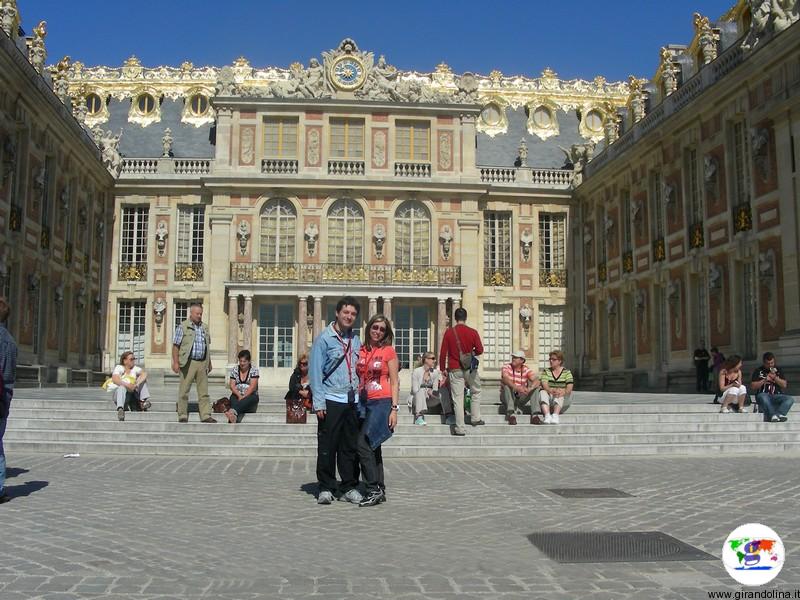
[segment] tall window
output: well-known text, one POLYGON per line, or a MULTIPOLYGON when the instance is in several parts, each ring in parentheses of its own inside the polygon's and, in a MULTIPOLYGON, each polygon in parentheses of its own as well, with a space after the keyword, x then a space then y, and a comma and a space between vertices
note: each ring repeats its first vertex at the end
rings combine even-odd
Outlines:
POLYGON ((399 305, 393 308, 395 339, 395 349, 398 355, 400 368, 412 368, 416 360, 421 354, 430 350, 429 344, 430 322, 428 308, 424 306, 407 306, 399 305))
POLYGON ((292 304, 277 304, 273 305, 261 305, 259 316, 259 366, 267 368, 288 368, 293 366, 294 331, 293 308, 292 304))
POLYGON ((268 158, 297 158, 298 133, 298 121, 296 118, 276 117, 269 117, 264 120, 264 156, 268 158))
POLYGON ((145 311, 146 303, 142 301, 125 301, 119 302, 118 309, 117 350, 117 358, 123 351, 133 351, 137 362, 141 364, 144 358, 145 338, 145 311))
POLYGON ((564 329, 564 308, 560 306, 540 306, 538 317, 538 355, 539 366, 543 368, 549 366, 549 352, 557 349, 563 351, 565 342, 564 329))
POLYGON ((631 212, 632 208, 632 204, 629 192, 627 190, 623 192, 623 202, 622 200, 623 213, 622 217, 623 223, 623 251, 627 252, 632 250, 632 217, 631 212))
POLYGON ((429 213, 423 205, 415 202, 406 202, 399 207, 395 216, 395 263, 406 266, 430 264, 430 250, 431 222, 429 213))
POLYGON ((650 178, 650 193, 653 216, 652 221, 652 230, 654 239, 663 238, 665 234, 665 221, 663 200, 662 193, 662 183, 661 174, 657 171, 652 171, 650 178))
POLYGON ((743 329, 744 339, 742 340, 743 358, 748 359, 756 359, 758 350, 758 307, 757 303, 758 281, 755 263, 749 261, 742 263, 742 273, 740 291, 743 319, 743 329))
POLYGON ((686 176, 686 196, 689 201, 689 218, 691 224, 695 224, 702 223, 704 216, 698 171, 698 165, 697 152, 696 148, 692 148, 685 151, 684 158, 684 169, 686 176))
POLYGON ((328 213, 328 262, 347 264, 361 264, 363 260, 364 232, 364 218, 361 209, 353 200, 343 199, 334 203, 328 213))
POLYGON ((332 158, 345 159, 364 159, 364 121, 359 119, 350 119, 336 118, 330 120, 330 154, 332 158))
POLYGON ((743 204, 750 201, 750 192, 749 194, 750 180, 749 176, 750 170, 748 157, 749 153, 748 144, 747 130, 743 121, 738 121, 733 124, 731 132, 733 153, 733 163, 734 205, 743 204))
POLYGON ((121 246, 120 262, 127 263, 141 263, 147 261, 147 238, 149 211, 149 207, 126 207, 122 209, 121 246))
POLYGON ((184 263, 202 263, 204 251, 204 224, 205 206, 182 206, 178 210, 177 262, 184 263))
POLYGON ((184 321, 188 318, 189 308, 191 301, 183 300, 177 300, 173 302, 173 320, 174 326, 173 330, 184 321))
POLYGON ((539 264, 540 270, 561 270, 565 269, 566 226, 566 216, 563 214, 551 214, 541 213, 539 216, 539 227, 540 241, 539 264))
POLYGON ((484 367, 493 368, 499 368, 508 361, 508 357, 512 350, 512 305, 505 305, 485 304, 483 308, 483 334, 482 339, 485 353, 481 356, 484 367))
POLYGON ((51 197, 51 191, 54 167, 54 158, 49 156, 45 158, 45 163, 43 176, 42 207, 42 225, 45 227, 49 226, 50 222, 50 214, 52 198, 51 197))
POLYGON ((506 212, 485 211, 484 216, 484 284, 502 286, 512 284, 511 253, 511 214, 506 212))
POLYGON ((430 123, 426 121, 397 121, 395 131, 396 139, 396 156, 397 160, 406 161, 419 161, 426 162, 430 160, 430 123))
POLYGON ((296 215, 295 209, 288 200, 282 199, 270 200, 264 207, 261 213, 260 261, 270 263, 291 262, 295 261, 296 215))

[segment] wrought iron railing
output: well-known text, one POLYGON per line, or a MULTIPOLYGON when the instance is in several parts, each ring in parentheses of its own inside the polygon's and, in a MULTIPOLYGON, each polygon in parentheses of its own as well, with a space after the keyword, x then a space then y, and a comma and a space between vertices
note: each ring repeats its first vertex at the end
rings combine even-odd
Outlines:
POLYGON ((733 218, 734 232, 737 233, 752 230, 752 216, 751 207, 749 201, 738 205, 733 208, 733 218))
POLYGON ((622 258, 622 267, 623 273, 632 273, 634 269, 633 251, 629 250, 624 252, 622 258))
POLYGON ((664 261, 666 258, 666 250, 665 241, 663 237, 655 239, 652 243, 653 255, 653 261, 656 262, 664 261))
POLYGON ((369 285, 461 285, 461 268, 430 265, 381 265, 330 263, 311 264, 303 263, 240 263, 232 262, 230 266, 230 279, 234 282, 255 282, 315 284, 354 283, 369 285))
POLYGON ((123 281, 145 281, 147 277, 147 263, 139 262, 120 262, 118 269, 118 280, 123 281))
POLYGON ((689 229, 689 245, 691 249, 703 248, 705 244, 704 233, 704 222, 699 222, 691 225, 689 229))
POLYGON ((540 269, 539 276, 539 283, 540 287, 567 287, 567 271, 564 269, 540 269))
POLYGON ((204 267, 203 263, 192 262, 188 263, 181 262, 175 264, 175 268, 174 275, 175 281, 199 281, 203 279, 204 267))
POLYGON ((513 269, 510 267, 484 267, 484 286, 504 287, 513 286, 513 269))

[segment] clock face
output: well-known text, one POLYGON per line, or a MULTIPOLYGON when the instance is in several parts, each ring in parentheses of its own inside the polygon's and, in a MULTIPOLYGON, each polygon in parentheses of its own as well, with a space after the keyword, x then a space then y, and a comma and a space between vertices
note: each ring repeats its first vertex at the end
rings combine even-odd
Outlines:
POLYGON ((331 68, 332 79, 336 86, 344 90, 353 90, 359 87, 363 84, 365 77, 365 72, 363 66, 360 61, 351 56, 343 56, 335 60, 331 68))

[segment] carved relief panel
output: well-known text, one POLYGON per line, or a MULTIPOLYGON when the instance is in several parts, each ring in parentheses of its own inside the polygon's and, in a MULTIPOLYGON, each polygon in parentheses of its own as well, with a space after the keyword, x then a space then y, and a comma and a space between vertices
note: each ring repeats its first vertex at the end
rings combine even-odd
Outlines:
POLYGON ((437 131, 437 170, 442 171, 452 171, 454 163, 453 132, 451 131, 437 131))
POLYGON ((305 131, 305 165, 309 167, 317 167, 321 166, 322 143, 322 126, 312 125, 314 126, 306 126, 305 131))
POLYGON ((240 125, 239 164, 242 166, 253 166, 255 163, 255 125, 240 125))
POLYGON ((384 128, 372 128, 372 150, 371 154, 372 158, 372 168, 377 169, 384 169, 388 167, 388 129, 384 128))

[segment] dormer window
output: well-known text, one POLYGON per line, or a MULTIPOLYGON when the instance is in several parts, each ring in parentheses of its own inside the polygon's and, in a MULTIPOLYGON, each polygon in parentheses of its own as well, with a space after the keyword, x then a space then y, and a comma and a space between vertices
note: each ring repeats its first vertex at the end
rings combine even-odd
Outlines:
POLYGON ((193 116, 204 116, 208 111, 209 106, 209 102, 207 97, 201 94, 196 94, 190 97, 189 103, 190 107, 190 111, 193 116))
POLYGON ((102 110, 103 106, 103 101, 98 94, 91 93, 86 96, 85 102, 89 115, 95 115, 99 114, 102 110))
POLYGON ((598 111, 593 109, 586 114, 585 121, 586 126, 590 131, 594 132, 598 132, 602 131, 603 125, 603 117, 598 111))

